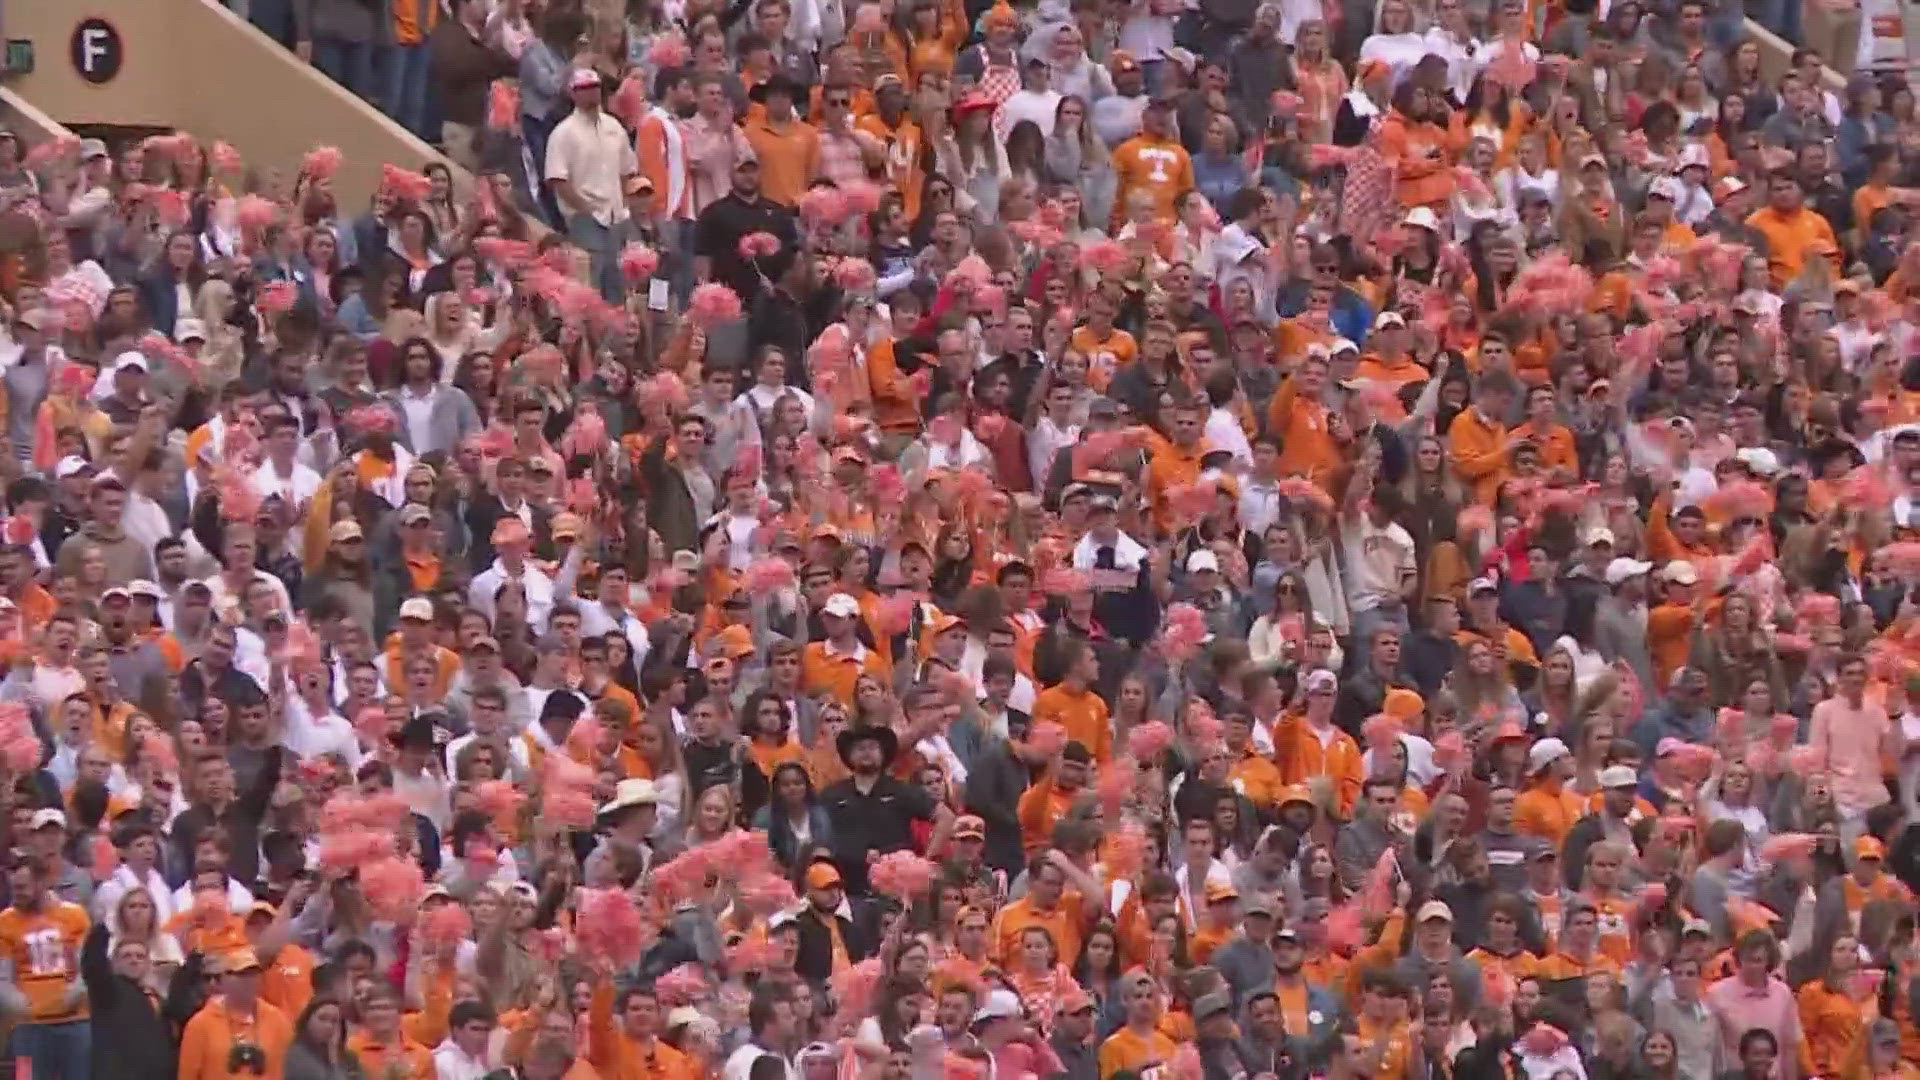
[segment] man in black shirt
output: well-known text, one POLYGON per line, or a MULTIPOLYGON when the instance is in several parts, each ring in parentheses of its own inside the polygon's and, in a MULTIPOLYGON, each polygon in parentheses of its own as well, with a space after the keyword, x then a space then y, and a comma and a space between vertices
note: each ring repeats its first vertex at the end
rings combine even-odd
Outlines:
POLYGON ((738 162, 733 170, 731 191, 704 208, 696 220, 696 272, 701 281, 719 281, 737 293, 745 309, 750 309, 764 281, 778 280, 781 270, 796 254, 798 239, 792 211, 761 196, 759 162, 749 155, 738 162), (742 238, 758 232, 770 233, 782 243, 780 253, 768 259, 743 259, 738 246, 742 238))
POLYGON ((848 893, 863 896, 867 890, 867 866, 869 859, 912 847, 911 822, 930 820, 935 824, 927 850, 942 851, 954 818, 947 806, 935 804, 924 788, 902 783, 885 771, 899 752, 899 738, 889 726, 871 726, 843 730, 836 740, 836 750, 853 775, 826 788, 821 797, 832 826, 834 856, 845 878, 848 893))
POLYGON ((690 789, 687 793, 685 805, 692 807, 707 787, 731 785, 738 774, 740 748, 738 743, 724 738, 722 734, 723 720, 720 703, 711 696, 702 698, 689 708, 687 716, 688 729, 691 736, 682 746, 682 756, 690 789))

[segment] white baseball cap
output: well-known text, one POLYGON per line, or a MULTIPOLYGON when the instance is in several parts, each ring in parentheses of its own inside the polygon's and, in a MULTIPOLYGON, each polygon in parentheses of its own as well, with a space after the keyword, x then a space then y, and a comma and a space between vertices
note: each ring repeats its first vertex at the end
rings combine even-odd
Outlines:
POLYGON ((1611 586, 1615 586, 1634 577, 1645 575, 1651 571, 1653 563, 1626 557, 1620 557, 1612 560, 1608 565, 1605 572, 1606 583, 1611 586))
POLYGON ((1529 773, 1537 772, 1563 757, 1570 756, 1571 752, 1564 742, 1557 738, 1548 737, 1534 744, 1529 751, 1528 761, 1529 773))
POLYGON ((987 994, 986 998, 976 1011, 972 1022, 976 1024, 989 1020, 1022 1016, 1022 1008, 1019 998, 1011 991, 1004 989, 995 989, 987 994))
POLYGON ((1637 787, 1639 782, 1638 772, 1631 766, 1619 764, 1603 768, 1598 775, 1599 787, 1606 788, 1637 787))
POLYGON ((1205 571, 1219 572, 1220 568, 1217 556, 1210 550, 1201 549, 1191 553, 1185 567, 1190 574, 1205 571))
POLYGON ((76 455, 70 455, 61 459, 56 465, 54 470, 56 478, 63 479, 71 477, 91 468, 92 464, 86 460, 76 455))
POLYGON ((1681 585, 1692 585, 1697 583, 1699 579, 1698 574, 1692 563, 1685 560, 1672 560, 1662 569, 1661 576, 1668 582, 1681 585))
POLYGON ((858 601, 850 595, 845 593, 833 593, 822 608, 823 614, 840 617, 857 617, 860 612, 858 601))

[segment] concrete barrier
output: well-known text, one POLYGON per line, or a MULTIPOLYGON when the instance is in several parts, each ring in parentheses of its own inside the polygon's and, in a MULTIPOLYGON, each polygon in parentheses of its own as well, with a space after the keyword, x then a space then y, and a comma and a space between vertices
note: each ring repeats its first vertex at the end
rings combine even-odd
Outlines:
MULTIPOLYGON (((339 146, 345 160, 334 182, 343 211, 357 213, 377 186, 383 162, 415 170, 443 157, 376 109, 306 64, 243 19, 211 0, 29 0, 6 4, 4 36, 34 43, 35 70, 6 78, 7 88, 46 116, 66 125, 183 130, 205 141, 219 139, 231 143, 252 166, 290 170, 315 145, 339 146)), ((470 179, 454 167, 462 187, 470 179)))

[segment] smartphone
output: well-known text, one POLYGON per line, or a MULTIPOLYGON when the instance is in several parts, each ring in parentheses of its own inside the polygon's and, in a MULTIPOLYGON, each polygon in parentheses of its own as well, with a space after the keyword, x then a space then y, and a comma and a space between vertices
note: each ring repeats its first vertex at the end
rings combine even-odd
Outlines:
POLYGON ((648 307, 650 311, 663 312, 668 311, 669 288, 666 280, 657 277, 650 280, 648 294, 648 307))

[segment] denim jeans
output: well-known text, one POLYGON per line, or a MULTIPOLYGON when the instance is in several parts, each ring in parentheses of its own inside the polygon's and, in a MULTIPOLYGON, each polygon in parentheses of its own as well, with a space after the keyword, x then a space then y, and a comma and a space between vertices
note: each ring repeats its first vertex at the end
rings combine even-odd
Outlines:
POLYGON ((624 300, 624 283, 619 262, 621 249, 631 231, 630 222, 620 222, 610 227, 602 224, 589 215, 573 214, 568 217, 567 228, 569 239, 588 253, 590 258, 590 281, 608 303, 619 304, 624 300))
POLYGON ((325 74, 360 98, 378 104, 378 86, 375 69, 375 47, 370 43, 321 38, 313 41, 313 57, 315 65, 325 74))
POLYGON ((294 43, 295 29, 292 0, 251 0, 246 9, 247 18, 257 28, 280 43, 284 47, 291 48, 294 43))
POLYGON ((427 102, 430 64, 428 47, 424 43, 419 45, 395 45, 389 50, 386 77, 386 91, 382 105, 389 116, 396 122, 424 140, 431 142, 438 138, 439 132, 429 128, 427 102))
POLYGON ((23 1024, 13 1030, 11 1052, 14 1057, 26 1059, 31 1062, 33 1080, 89 1080, 91 1073, 91 1020, 80 1020, 56 1024, 23 1024))

